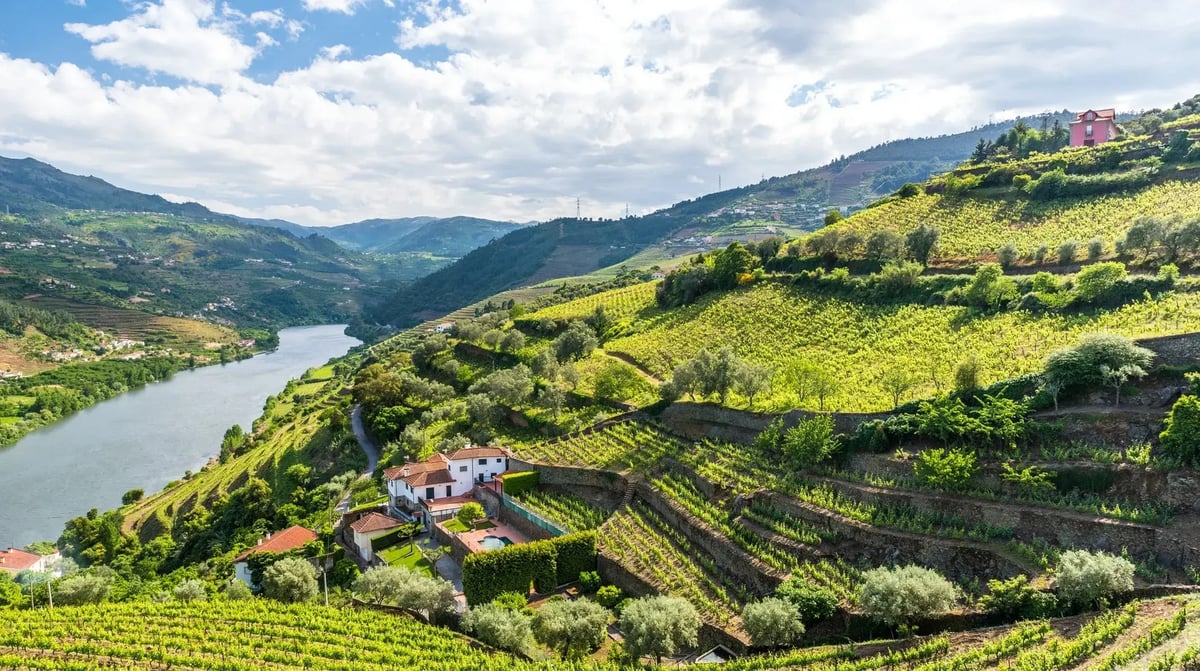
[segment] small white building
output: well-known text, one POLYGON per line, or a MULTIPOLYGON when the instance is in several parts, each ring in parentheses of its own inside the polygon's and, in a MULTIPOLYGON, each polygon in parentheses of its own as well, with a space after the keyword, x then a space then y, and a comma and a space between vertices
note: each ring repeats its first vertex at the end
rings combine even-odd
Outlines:
POLYGON ((41 555, 10 547, 9 549, 0 551, 0 570, 14 576, 26 570, 41 572, 45 571, 61 557, 57 552, 51 555, 41 555))
POLYGON ((373 540, 388 533, 405 524, 403 521, 375 512, 370 512, 349 525, 353 535, 353 541, 360 557, 370 563, 374 558, 372 544, 373 540))
POLYGON ((477 484, 492 482, 495 476, 508 470, 510 454, 507 450, 497 447, 468 447, 449 454, 436 454, 426 461, 409 463, 385 470, 391 510, 428 519, 429 508, 426 504, 443 499, 462 497, 472 492, 477 484))
POLYGON ((269 534, 255 546, 244 551, 234 559, 235 577, 252 588, 256 587, 248 561, 251 555, 262 552, 282 553, 298 549, 310 542, 318 540, 317 534, 310 530, 297 525, 273 534, 269 534))

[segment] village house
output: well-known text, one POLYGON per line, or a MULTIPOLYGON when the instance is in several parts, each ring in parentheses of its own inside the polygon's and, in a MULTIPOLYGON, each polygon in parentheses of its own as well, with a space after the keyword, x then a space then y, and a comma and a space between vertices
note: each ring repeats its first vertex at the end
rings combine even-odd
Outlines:
POLYGON ((1094 146, 1116 139, 1117 129, 1114 109, 1108 108, 1099 110, 1088 110, 1077 115, 1075 120, 1070 122, 1070 146, 1074 147, 1083 146, 1094 146))
POLYGON ((0 551, 0 570, 14 576, 26 570, 39 571, 46 571, 51 563, 58 559, 58 553, 51 555, 41 555, 10 547, 6 550, 0 551))
POLYGON ((368 563, 372 561, 374 557, 372 541, 377 538, 391 532, 406 523, 402 521, 376 512, 369 512, 348 526, 352 533, 353 542, 361 558, 368 563))
POLYGON ((491 482, 495 476, 508 470, 510 452, 500 447, 475 447, 469 446, 449 454, 435 454, 426 461, 409 463, 385 470, 389 497, 389 508, 393 513, 406 519, 419 520, 426 524, 451 516, 467 502, 476 485, 491 482))
POLYGON ((283 553, 298 549, 309 543, 318 539, 317 534, 310 530, 300 526, 294 526, 276 533, 270 534, 255 546, 244 551, 234 559, 235 577, 252 588, 256 587, 248 561, 251 555, 262 552, 283 553))

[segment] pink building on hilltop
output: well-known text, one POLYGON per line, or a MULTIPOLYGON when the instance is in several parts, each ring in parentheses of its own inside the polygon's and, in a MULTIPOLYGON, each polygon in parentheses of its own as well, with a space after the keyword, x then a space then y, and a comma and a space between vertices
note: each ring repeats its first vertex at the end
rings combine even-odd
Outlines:
POLYGON ((1095 146, 1115 139, 1117 132, 1114 108, 1097 110, 1088 110, 1078 114, 1075 120, 1070 122, 1070 146, 1095 146))

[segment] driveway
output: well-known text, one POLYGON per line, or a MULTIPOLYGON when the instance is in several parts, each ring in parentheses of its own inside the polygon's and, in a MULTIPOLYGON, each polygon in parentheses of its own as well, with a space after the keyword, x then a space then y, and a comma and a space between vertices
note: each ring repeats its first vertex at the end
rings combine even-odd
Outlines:
POLYGON ((351 419, 352 429, 357 441, 364 453, 367 457, 368 463, 365 474, 369 474, 373 473, 378 463, 380 456, 380 451, 365 429, 362 418, 361 405, 355 405, 351 413, 351 419))

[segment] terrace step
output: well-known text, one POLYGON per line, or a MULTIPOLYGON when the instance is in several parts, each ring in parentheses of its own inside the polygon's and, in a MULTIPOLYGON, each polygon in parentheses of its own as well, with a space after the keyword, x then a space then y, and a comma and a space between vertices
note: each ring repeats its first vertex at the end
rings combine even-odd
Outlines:
POLYGON ((637 485, 641 478, 628 477, 626 486, 619 509, 623 510, 627 510, 630 506, 636 493, 637 485))

